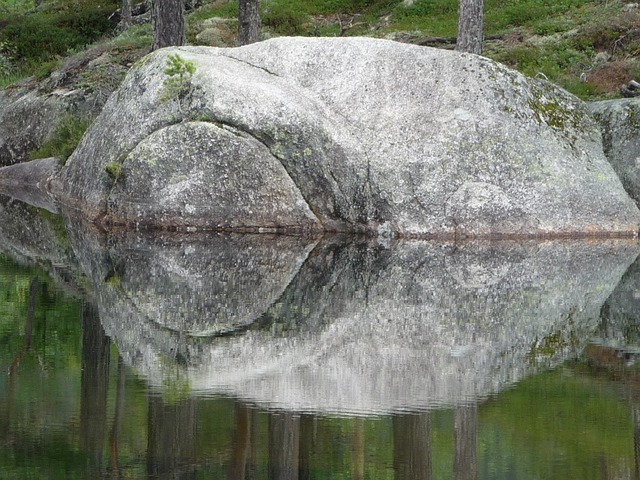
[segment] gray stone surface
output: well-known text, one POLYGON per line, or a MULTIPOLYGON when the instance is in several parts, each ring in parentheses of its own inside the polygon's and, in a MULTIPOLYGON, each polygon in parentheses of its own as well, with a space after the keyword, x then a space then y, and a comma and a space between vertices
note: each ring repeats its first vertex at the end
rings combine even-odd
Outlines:
POLYGON ((633 351, 637 354, 640 353, 640 259, 636 259, 626 272, 617 286, 603 307, 601 324, 593 339, 596 342, 623 351, 633 351))
MULTIPOLYGON (((168 126, 182 122, 186 131, 207 122, 219 127, 209 129, 213 143, 221 141, 224 130, 238 132, 247 144, 263 143, 261 157, 272 172, 283 167, 324 229, 331 231, 390 231, 405 235, 530 235, 622 233, 637 232, 640 214, 604 156, 598 127, 581 101, 546 82, 526 78, 487 59, 472 55, 365 38, 335 39, 279 38, 235 49, 184 47, 155 52, 136 64, 68 162, 55 191, 66 204, 81 209, 87 217, 125 223, 131 220, 123 210, 107 211, 111 202, 137 193, 126 189, 125 175, 114 184, 104 169, 111 162, 121 163, 126 173, 128 164, 145 161, 147 139, 168 126), (181 100, 161 102, 166 56, 175 52, 197 65, 190 90, 181 100)), ((219 158, 191 170, 190 178, 209 178, 211 192, 226 188, 224 169, 235 169, 236 156, 232 160, 219 158), (212 176, 204 173, 212 164, 217 169, 212 176)), ((208 193, 196 186, 166 208, 188 216, 187 205, 204 204, 208 193)), ((148 198, 137 198, 136 215, 154 215, 156 199, 150 191, 148 198)), ((158 143, 152 153, 168 161, 177 145, 158 143)), ((155 176, 158 188, 170 188, 174 168, 168 168, 169 177, 155 176)), ((252 188, 252 165, 245 176, 233 188, 252 188)), ((276 205, 288 203, 289 182, 284 182, 284 195, 272 198, 276 205)), ((266 205, 244 223, 261 224, 266 205)), ((294 217, 308 219, 308 215, 296 205, 294 217)), ((249 211, 248 204, 238 204, 239 211, 249 211)), ((274 217, 267 227, 283 221, 274 217)))
POLYGON ((636 203, 640 203, 640 98, 602 101, 589 104, 589 109, 600 124, 602 129, 603 145, 606 156, 621 180, 626 190, 636 203))
POLYGON ((138 226, 152 225, 175 228, 240 229, 264 231, 287 230, 301 231, 320 228, 318 222, 282 165, 275 161, 265 146, 251 137, 204 122, 188 122, 166 127, 155 132, 138 144, 128 156, 122 167, 122 174, 111 191, 109 198, 109 215, 114 219, 138 226))

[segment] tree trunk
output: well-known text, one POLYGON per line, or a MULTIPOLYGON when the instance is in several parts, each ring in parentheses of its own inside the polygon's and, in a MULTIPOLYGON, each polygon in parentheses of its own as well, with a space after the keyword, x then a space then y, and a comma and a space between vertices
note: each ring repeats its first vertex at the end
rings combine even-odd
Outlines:
POLYGON ((260 28, 259 5, 259 0, 239 0, 238 29, 238 45, 245 45, 257 42, 259 41, 260 28))
POLYGON ((483 18, 484 0, 460 0, 459 7, 458 36, 456 46, 456 50, 478 54, 482 54, 483 30, 483 18))
POLYGON ((121 13, 120 29, 123 31, 127 30, 131 26, 132 22, 132 0, 122 0, 121 13))
POLYGON ((185 44, 184 0, 152 0, 152 23, 154 35, 152 49, 153 50, 170 46, 179 46, 185 44))

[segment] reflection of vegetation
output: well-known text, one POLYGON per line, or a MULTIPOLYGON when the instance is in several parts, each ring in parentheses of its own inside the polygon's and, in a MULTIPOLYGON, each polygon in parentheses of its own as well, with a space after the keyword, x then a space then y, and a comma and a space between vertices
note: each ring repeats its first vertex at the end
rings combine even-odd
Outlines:
POLYGON ((3 373, 11 364, 10 375, 0 380, 0 443, 14 442, 12 448, 0 449, 0 470, 9 478, 35 478, 43 468, 53 476, 57 473, 63 477, 70 464, 81 465, 72 432, 53 426, 72 419, 77 400, 68 393, 78 391, 78 377, 67 372, 79 372, 80 366, 78 310, 75 302, 65 298, 53 288, 49 281, 40 270, 16 266, 4 257, 0 257, 0 366, 3 373), (24 455, 15 455, 16 451, 32 452, 39 460, 18 460, 24 455), (48 448, 49 442, 54 442, 56 449, 48 448))
MULTIPOLYGON (((559 330, 541 339, 533 344, 528 355, 529 361, 534 362, 542 358, 551 358, 568 349, 576 348, 580 343, 579 339, 576 336, 576 332, 572 329, 568 329, 568 331, 559 330)), ((572 326, 572 321, 567 324, 572 326)))
POLYGON ((30 153, 30 158, 33 159, 55 157, 59 159, 60 163, 64 165, 77 146, 85 132, 91 122, 86 117, 75 114, 66 114, 60 118, 50 138, 37 150, 30 153))
POLYGON ((169 365, 169 364, 165 362, 166 367, 164 371, 165 374, 163 379, 162 394, 162 399, 165 404, 172 405, 178 404, 190 396, 191 390, 190 384, 186 372, 181 371, 181 366, 174 364, 169 365))
POLYGON ((56 240, 60 246, 67 250, 71 251, 71 247, 66 227, 62 215, 52 213, 42 208, 38 208, 30 206, 26 208, 35 210, 39 216, 43 218, 46 222, 50 224, 54 232, 56 240))
POLYGON ((630 406, 624 403, 613 390, 602 389, 600 383, 588 377, 573 377, 571 370, 560 370, 536 376, 520 383, 517 388, 504 393, 480 409, 480 422, 483 427, 479 440, 485 455, 490 459, 500 459, 499 463, 494 460, 487 465, 494 470, 512 465, 522 472, 519 478, 563 479, 568 478, 599 479, 602 466, 632 470, 634 458, 633 449, 633 426, 631 421, 630 406))
POLYGON ((121 278, 119 274, 114 270, 110 270, 104 280, 107 285, 114 287, 120 287, 121 282, 121 278))
POLYGON ((105 171, 109 176, 112 182, 116 182, 120 177, 122 173, 122 168, 120 163, 116 162, 109 162, 105 167, 105 171))
MULTIPOLYGON (((2 478, 94 478, 87 470, 87 452, 78 444, 79 430, 78 417, 83 399, 80 394, 80 383, 82 363, 82 331, 79 319, 79 304, 56 289, 41 270, 17 265, 0 254, 0 372, 0 470, 2 478), (27 323, 32 309, 33 317, 30 332, 27 323)), ((144 476, 144 462, 140 460, 146 447, 146 424, 138 422, 128 425, 122 437, 119 460, 128 466, 125 472, 131 479, 144 476)), ((146 417, 146 399, 139 394, 144 390, 138 381, 128 377, 126 402, 127 414, 139 419, 146 417)), ((115 381, 117 365, 113 362, 111 377, 115 381)))

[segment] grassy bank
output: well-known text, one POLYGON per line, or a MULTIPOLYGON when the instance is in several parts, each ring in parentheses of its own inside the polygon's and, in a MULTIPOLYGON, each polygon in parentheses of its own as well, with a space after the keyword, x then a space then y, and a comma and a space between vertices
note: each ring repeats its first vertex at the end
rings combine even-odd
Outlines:
MULTIPOLYGON (((544 77, 585 99, 616 98, 620 85, 640 76, 640 7, 625 0, 594 1, 590 0, 485 0, 485 55, 508 65, 527 75, 544 77)), ((148 51, 151 34, 148 27, 137 27, 119 37, 109 15, 119 7, 119 1, 96 2, 89 0, 43 0, 37 8, 32 1, 13 0, 0 7, 0 87, 31 74, 43 79, 62 64, 67 57, 89 47, 113 53, 115 61, 127 66, 134 59, 148 51)), ((457 0, 262 0, 261 5, 263 35, 345 36, 364 35, 453 49, 457 22, 457 0)), ((226 0, 206 1, 188 15, 188 40, 194 44, 233 45, 238 2, 226 0)))

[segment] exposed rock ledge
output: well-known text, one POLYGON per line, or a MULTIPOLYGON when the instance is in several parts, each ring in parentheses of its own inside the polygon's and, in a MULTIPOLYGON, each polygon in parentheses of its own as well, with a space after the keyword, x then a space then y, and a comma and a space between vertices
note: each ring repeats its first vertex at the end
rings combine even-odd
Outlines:
POLYGON ((581 101, 549 83, 525 77, 494 62, 478 56, 365 38, 281 38, 239 48, 186 47, 157 51, 135 66, 110 100, 52 186, 58 200, 100 223, 183 229, 199 228, 246 231, 343 231, 410 236, 499 236, 635 234, 640 223, 640 213, 605 157, 599 128, 581 101), (174 52, 197 65, 188 93, 180 100, 163 101, 166 57, 174 52), (119 163, 120 176, 106 171, 119 163))

